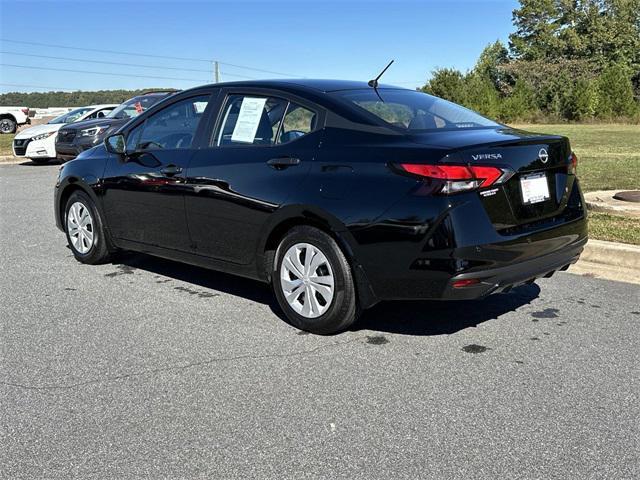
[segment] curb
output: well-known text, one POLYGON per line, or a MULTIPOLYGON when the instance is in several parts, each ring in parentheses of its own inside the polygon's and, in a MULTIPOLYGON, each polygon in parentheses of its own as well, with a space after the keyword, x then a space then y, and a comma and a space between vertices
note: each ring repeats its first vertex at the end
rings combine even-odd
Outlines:
POLYGON ((12 164, 21 163, 28 160, 28 159, 16 157, 12 156, 0 156, 0 164, 12 164))
POLYGON ((640 246, 617 243, 590 239, 586 245, 577 263, 569 269, 570 273, 580 274, 614 280, 640 284, 640 246))
POLYGON ((640 204, 631 202, 627 202, 613 199, 613 196, 621 190, 612 190, 588 192, 584 194, 585 202, 588 210, 616 215, 636 217, 640 217, 640 204))

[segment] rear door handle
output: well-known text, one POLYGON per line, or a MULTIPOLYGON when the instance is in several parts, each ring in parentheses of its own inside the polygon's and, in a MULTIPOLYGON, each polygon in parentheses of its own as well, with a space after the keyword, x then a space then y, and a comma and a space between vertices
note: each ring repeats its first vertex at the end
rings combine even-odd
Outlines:
POLYGON ((167 165, 167 166, 160 169, 160 173, 167 176, 173 176, 178 174, 182 172, 183 169, 181 167, 174 165, 167 165))
POLYGON ((278 158, 273 158, 267 161, 268 165, 276 169, 283 169, 300 164, 301 160, 295 157, 276 157, 278 158))

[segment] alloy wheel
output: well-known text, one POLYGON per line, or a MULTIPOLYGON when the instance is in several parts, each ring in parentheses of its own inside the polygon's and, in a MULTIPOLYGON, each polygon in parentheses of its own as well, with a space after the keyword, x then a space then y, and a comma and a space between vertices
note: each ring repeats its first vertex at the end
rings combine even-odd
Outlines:
POLYGON ((324 253, 317 247, 308 243, 297 243, 288 249, 282 259, 280 284, 286 300, 290 307, 300 315, 307 318, 316 318, 322 315, 330 306, 334 297, 334 275, 330 264, 324 253))

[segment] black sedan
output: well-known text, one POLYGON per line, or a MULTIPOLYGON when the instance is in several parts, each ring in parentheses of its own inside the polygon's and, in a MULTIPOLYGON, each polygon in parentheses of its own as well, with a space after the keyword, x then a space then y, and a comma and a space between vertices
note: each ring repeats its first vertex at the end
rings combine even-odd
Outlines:
POLYGON ((62 167, 56 187, 55 204, 56 219, 78 261, 92 264, 104 262, 118 250, 133 250, 270 282, 283 312, 295 327, 321 334, 337 332, 350 326, 360 311, 384 299, 475 299, 566 269, 577 260, 587 239, 585 207, 576 174, 576 159, 566 138, 523 132, 496 123, 455 104, 416 91, 356 82, 319 80, 228 83, 200 87, 171 96, 129 122, 121 131, 62 167))

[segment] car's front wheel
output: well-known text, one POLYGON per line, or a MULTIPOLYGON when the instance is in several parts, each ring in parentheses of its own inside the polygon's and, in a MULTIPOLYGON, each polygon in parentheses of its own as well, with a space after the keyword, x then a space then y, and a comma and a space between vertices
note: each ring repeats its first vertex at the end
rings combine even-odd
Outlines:
POLYGON ((81 191, 74 191, 66 202, 64 222, 68 243, 76 259, 82 263, 93 264, 103 263, 109 260, 110 251, 104 231, 102 219, 91 198, 85 193, 81 191))
POLYGON ((355 287, 349 262, 333 238, 320 230, 309 226, 300 226, 292 229, 281 241, 276 252, 272 275, 272 284, 280 306, 291 324, 303 330, 318 334, 332 334, 346 329, 355 321, 358 311, 355 287))

